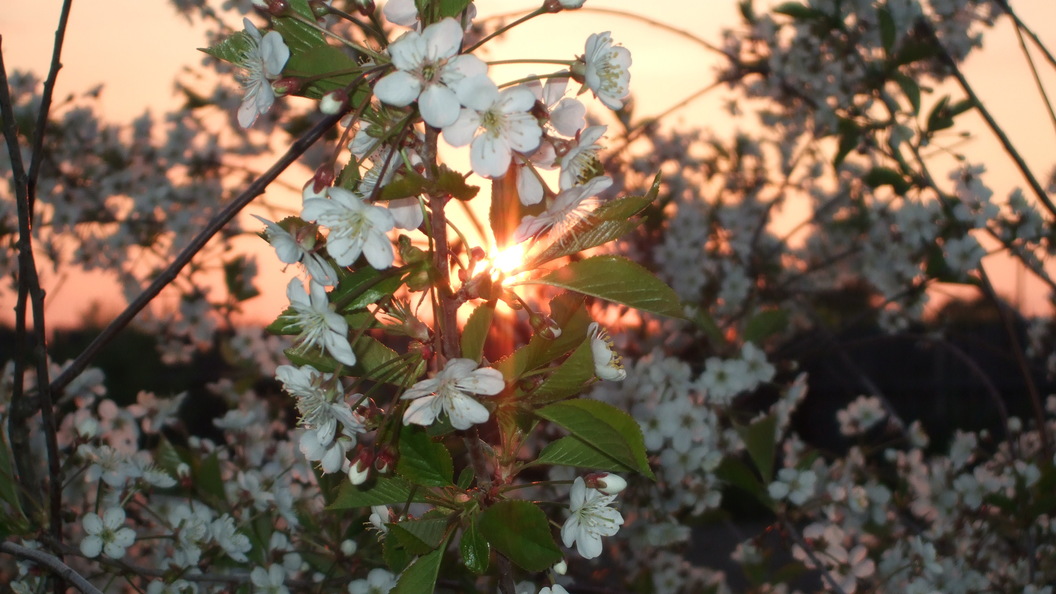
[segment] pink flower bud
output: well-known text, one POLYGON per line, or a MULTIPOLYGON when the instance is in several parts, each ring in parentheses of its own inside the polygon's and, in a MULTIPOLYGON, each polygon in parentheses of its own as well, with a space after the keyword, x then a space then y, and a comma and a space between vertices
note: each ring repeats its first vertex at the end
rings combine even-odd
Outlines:
POLYGON ((339 89, 325 94, 320 101, 319 106, 321 112, 328 115, 336 114, 342 112, 346 109, 348 101, 348 96, 344 89, 339 89))
POLYGON ((348 472, 349 481, 354 485, 359 485, 364 483, 369 476, 370 467, 373 460, 373 454, 369 449, 363 448, 357 455, 352 462, 348 472))

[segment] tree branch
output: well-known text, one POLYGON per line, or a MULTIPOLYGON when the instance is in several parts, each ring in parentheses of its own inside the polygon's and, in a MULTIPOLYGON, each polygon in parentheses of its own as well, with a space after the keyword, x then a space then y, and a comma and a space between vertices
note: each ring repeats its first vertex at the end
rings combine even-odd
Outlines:
POLYGON ((72 585, 84 594, 103 594, 82 576, 57 557, 43 551, 26 547, 10 542, 1 542, 0 547, 0 552, 4 552, 33 562, 48 570, 63 581, 72 585))

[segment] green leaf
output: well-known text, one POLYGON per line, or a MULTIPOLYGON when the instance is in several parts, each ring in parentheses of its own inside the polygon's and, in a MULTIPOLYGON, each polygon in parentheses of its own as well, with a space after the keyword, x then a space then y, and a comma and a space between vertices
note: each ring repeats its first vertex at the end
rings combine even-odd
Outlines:
MULTIPOLYGON (((292 17, 277 17, 272 20, 273 29, 280 33, 291 54, 283 70, 283 76, 288 76, 317 79, 299 92, 303 96, 318 99, 326 92, 345 87, 352 83, 361 70, 354 59, 338 48, 330 45, 318 30, 292 17)), ((307 0, 290 0, 289 4, 292 9, 302 16, 314 22, 315 18, 307 0)))
POLYGON ((412 556, 397 538, 390 538, 386 537, 383 541, 382 554, 384 560, 392 573, 399 574, 409 565, 412 560, 412 556))
POLYGON ((871 169, 863 175, 862 180, 865 184, 872 188, 876 188, 885 185, 890 185, 898 195, 904 195, 910 188, 910 183, 897 171, 887 167, 878 166, 871 169))
POLYGON ((199 50, 213 57, 239 66, 247 53, 253 45, 251 38, 245 31, 238 31, 224 38, 209 48, 199 48, 199 50))
POLYGON ((897 32, 894 20, 889 9, 885 6, 879 6, 877 9, 878 22, 881 41, 886 54, 890 55, 891 51, 894 47, 897 32))
POLYGON ((420 195, 426 192, 430 185, 430 183, 428 179, 414 171, 407 171, 392 180, 382 188, 379 198, 383 200, 393 200, 420 195))
POLYGON ((495 309, 495 304, 490 302, 477 307, 470 316, 463 329, 461 340, 462 357, 470 359, 480 363, 482 358, 483 348, 488 335, 495 309))
POLYGON ((824 15, 824 13, 816 9, 804 5, 798 2, 785 2, 772 9, 772 12, 789 16, 796 20, 805 20, 814 19, 824 15))
POLYGON ((364 334, 352 344, 358 362, 353 366, 351 375, 359 375, 375 381, 382 381, 393 385, 407 387, 412 386, 425 371, 425 362, 420 358, 401 359, 400 355, 384 344, 368 335, 364 334))
POLYGON ((768 505, 770 501, 766 488, 754 471, 740 458, 733 456, 726 456, 715 470, 715 475, 724 482, 737 487, 768 505))
POLYGON ((549 405, 534 413, 541 418, 551 421, 618 462, 651 479, 656 479, 649 466, 641 430, 637 422, 626 413, 607 403, 585 399, 575 399, 549 405))
POLYGON ((758 343, 768 337, 787 329, 789 325, 789 317, 788 312, 782 309, 769 309, 760 311, 753 316, 746 324, 743 334, 744 341, 749 342, 758 343))
POLYGON ((344 268, 339 270, 338 284, 328 295, 330 301, 335 307, 337 312, 343 314, 357 310, 362 310, 384 298, 391 296, 401 285, 400 275, 388 271, 380 272, 369 266, 365 266, 349 274, 344 268))
POLYGON ((953 120, 948 111, 949 96, 944 96, 938 101, 929 114, 927 119, 926 130, 929 132, 934 132, 949 128, 953 126, 953 120))
POLYGON ((472 0, 440 0, 440 17, 457 17, 467 8, 471 1, 472 0))
POLYGON ((213 502, 222 502, 226 501, 226 496, 218 457, 218 453, 214 452, 202 460, 196 469, 194 469, 194 484, 199 492, 209 496, 213 502))
POLYGON ((375 481, 356 486, 345 481, 336 499, 327 509, 334 510, 358 508, 382 505, 393 505, 404 504, 408 502, 425 502, 425 497, 408 482, 398 477, 378 477, 375 481))
POLYGON ((580 394, 586 384, 595 378, 593 355, 590 340, 584 340, 576 350, 551 373, 537 389, 528 394, 527 399, 531 404, 543 404, 566 398, 580 394))
POLYGON ((900 72, 896 72, 892 77, 894 81, 898 84, 909 101, 913 109, 912 113, 915 115, 919 113, 921 105, 921 91, 917 82, 911 77, 900 72))
POLYGON ((440 165, 435 187, 436 193, 447 195, 458 200, 465 201, 472 199, 479 193, 480 188, 466 183, 465 177, 456 171, 450 169, 444 165, 440 165))
POLYGON ((429 487, 445 487, 452 485, 453 471, 453 463, 450 453, 443 444, 432 440, 422 428, 405 424, 400 431, 399 448, 399 457, 395 471, 403 478, 414 484, 429 487))
POLYGON ((508 501, 498 502, 484 510, 479 517, 479 530, 491 546, 524 570, 531 572, 538 572, 546 570, 562 559, 562 554, 552 536, 546 514, 535 505, 526 501, 508 501))
POLYGON ((391 594, 420 594, 435 591, 435 585, 444 551, 442 547, 417 559, 403 571, 395 587, 391 590, 391 594))
POLYGON ((630 306, 646 312, 682 319, 683 317, 680 301, 676 293, 642 266, 622 256, 602 255, 571 263, 538 279, 525 281, 517 284, 544 284, 570 290, 630 306))
POLYGON ((389 534, 397 538, 406 550, 415 555, 424 555, 436 549, 442 544, 448 531, 448 527, 451 519, 447 517, 432 517, 414 520, 404 520, 389 525, 389 534))
POLYGON ((749 425, 734 425, 737 432, 745 444, 746 449, 764 482, 769 483, 773 477, 773 467, 776 439, 776 416, 768 415, 749 425))
POLYGON ((548 444, 540 453, 536 460, 531 461, 530 465, 554 465, 567 466, 622 473, 634 472, 634 468, 621 463, 595 447, 574 436, 566 436, 548 444))
POLYGON ((591 320, 585 309, 582 296, 570 293, 562 293, 550 301, 550 316, 562 329, 562 335, 553 341, 535 334, 528 344, 493 365, 501 371, 506 379, 512 381, 519 379, 524 373, 546 365, 577 347, 585 337, 587 328, 591 320))
POLYGON ((490 545, 478 529, 474 519, 464 531, 460 543, 460 553, 464 564, 469 570, 478 575, 482 575, 487 571, 490 561, 490 545))
POLYGON ((848 154, 853 150, 857 148, 860 142, 862 130, 852 119, 841 118, 838 123, 837 127, 839 139, 838 151, 834 159, 834 167, 839 168, 848 154))

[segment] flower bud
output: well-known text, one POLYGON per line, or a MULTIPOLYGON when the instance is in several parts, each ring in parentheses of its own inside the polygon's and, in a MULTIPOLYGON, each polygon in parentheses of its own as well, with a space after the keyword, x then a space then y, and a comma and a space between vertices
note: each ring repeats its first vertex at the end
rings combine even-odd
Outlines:
POLYGON ((369 476, 370 467, 373 460, 373 453, 368 449, 365 448, 360 450, 352 462, 348 472, 349 482, 354 485, 359 485, 364 483, 369 476))
MULTIPOLYGON (((264 9, 273 16, 283 16, 288 12, 290 8, 288 0, 266 0, 264 3, 264 9)), ((254 4, 259 5, 255 0, 254 4)))
POLYGON ((343 555, 350 557, 356 553, 358 547, 355 541, 351 539, 345 539, 340 544, 340 549, 343 555))
POLYGON ((573 10, 582 7, 586 0, 545 0, 543 6, 548 12, 555 13, 565 10, 573 10))
POLYGON ((374 461, 375 469, 381 474, 386 474, 391 471, 396 460, 396 454, 390 447, 385 446, 380 451, 374 461))
POLYGON ((623 491, 627 485, 626 480, 619 476, 609 473, 591 473, 586 476, 584 481, 587 486, 598 490, 609 495, 614 495, 623 491))
POLYGON ((550 340, 554 340, 560 336, 562 332, 561 328, 553 319, 548 316, 533 312, 529 318, 529 322, 536 333, 543 338, 550 340))
POLYGON ((324 94, 319 104, 320 111, 325 114, 332 115, 343 112, 346 108, 348 101, 348 96, 344 89, 338 89, 324 94))
POLYGON ((551 567, 552 569, 557 575, 565 575, 567 571, 567 562, 563 559, 551 567))
POLYGON ((271 84, 273 91, 277 96, 283 96, 293 93, 297 93, 304 87, 304 80, 298 77, 289 76, 273 81, 271 84))

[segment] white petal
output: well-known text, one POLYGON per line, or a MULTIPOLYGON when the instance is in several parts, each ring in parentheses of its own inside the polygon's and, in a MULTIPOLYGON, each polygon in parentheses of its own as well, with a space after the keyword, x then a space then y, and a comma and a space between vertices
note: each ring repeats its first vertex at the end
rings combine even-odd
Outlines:
POLYGON ((407 32, 389 45, 388 50, 394 66, 401 70, 413 71, 423 66, 426 59, 426 43, 418 32, 407 32))
POLYGON ((368 262, 372 267, 379 270, 387 268, 392 265, 394 258, 394 251, 391 243, 384 234, 379 232, 367 238, 362 247, 362 251, 368 262))
POLYGON ((449 58, 455 55, 458 51, 463 39, 463 31, 461 26, 455 19, 448 17, 426 28, 422 33, 422 37, 426 46, 426 55, 430 61, 435 61, 442 58, 449 58))
POLYGON ((89 535, 82 540, 80 544, 80 550, 87 558, 95 558, 102 552, 103 544, 102 539, 95 535, 89 535))
POLYGON ((346 335, 340 334, 336 332, 326 334, 326 349, 334 359, 346 365, 352 366, 356 364, 356 356, 351 347, 346 335))
POLYGON ((443 128, 451 125, 458 119, 461 107, 455 92, 443 85, 433 84, 426 88, 421 94, 419 101, 419 110, 426 123, 434 127, 443 128))
POLYGON ((290 50, 286 45, 280 33, 276 31, 269 31, 263 38, 260 44, 260 51, 262 60, 264 67, 265 74, 273 78, 280 76, 284 67, 290 56, 290 50))
POLYGON ((520 201, 523 205, 529 206, 541 202, 544 194, 542 184, 539 179, 531 169, 527 166, 517 168, 517 188, 520 201))
POLYGON ((462 108, 455 122, 450 125, 443 128, 443 137, 446 142, 454 147, 461 147, 470 143, 480 126, 481 120, 480 116, 475 110, 462 108))
POLYGON ((502 177, 508 169, 511 159, 510 147, 506 139, 486 133, 474 139, 471 146, 471 166, 478 175, 495 178, 502 177))
POLYGON ((593 533, 586 530, 580 530, 576 542, 577 550, 582 557, 586 559, 590 559, 598 557, 602 551, 602 546, 601 537, 593 533))
POLYGON ((103 524, 109 531, 115 531, 123 525, 125 520, 125 512, 120 508, 116 507, 105 510, 102 520, 103 524))
POLYGON ((542 132, 535 117, 526 112, 507 115, 508 126, 507 137, 510 146, 515 150, 523 152, 528 152, 536 149, 539 145, 540 139, 542 132))
POLYGON ((420 201, 416 196, 389 201, 387 205, 390 213, 391 213, 396 227, 401 229, 408 230, 416 229, 421 225, 424 220, 424 215, 420 201))
POLYGON ((564 98, 550 112, 550 123, 560 134, 571 137, 575 135, 577 131, 583 128, 585 124, 585 118, 586 108, 583 103, 573 98, 564 98))
POLYGON ((403 420, 404 425, 413 424, 428 426, 434 422, 441 409, 442 404, 438 396, 426 396, 412 401, 404 413, 403 420))
POLYGON ((490 416, 488 409, 482 404, 470 396, 463 394, 449 398, 445 404, 444 408, 448 415, 452 426, 456 429, 464 430, 469 428, 475 424, 486 422, 490 416))
POLYGON ((376 83, 374 89, 374 94, 381 102, 398 107, 403 107, 412 103, 421 94, 421 83, 417 77, 405 71, 399 70, 386 75, 376 83))
POLYGON ((535 102, 535 96, 527 88, 520 86, 505 89, 501 92, 499 102, 501 110, 506 113, 525 112, 532 108, 535 102))
POLYGON ((102 532, 104 526, 101 518, 96 514, 92 512, 88 512, 82 519, 82 525, 85 532, 91 535, 96 535, 102 532))
POLYGON ((494 395, 502 392, 505 387, 505 382, 501 372, 496 369, 488 367, 475 370, 469 376, 457 381, 456 386, 465 391, 485 395, 494 395))
POLYGON ((579 531, 579 517, 574 514, 565 521, 562 527, 561 534, 563 544, 567 547, 571 547, 576 541, 579 531))
MULTIPOLYGON (((498 101, 500 95, 496 84, 485 75, 479 75, 466 78, 455 85, 455 90, 462 105, 477 111, 484 111, 488 109, 498 101)), ((528 90, 522 89, 532 100, 526 109, 534 102, 534 98, 528 90)))

